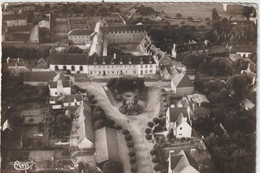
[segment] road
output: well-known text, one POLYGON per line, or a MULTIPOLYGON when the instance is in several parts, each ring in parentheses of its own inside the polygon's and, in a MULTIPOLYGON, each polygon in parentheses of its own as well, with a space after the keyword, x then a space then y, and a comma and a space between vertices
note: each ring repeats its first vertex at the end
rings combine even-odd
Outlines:
MULTIPOLYGON (((79 82, 78 86, 87 89, 90 94, 94 94, 97 101, 97 105, 101 106, 105 112, 108 117, 114 120, 117 124, 122 125, 123 129, 128 129, 133 138, 134 144, 135 144, 134 149, 136 153, 136 164, 138 168, 138 172, 143 173, 153 173, 153 167, 150 156, 149 151, 153 148, 153 144, 145 139, 145 135, 144 131, 147 127, 147 123, 153 119, 154 117, 158 116, 160 108, 159 100, 160 94, 160 89, 154 87, 150 87, 148 91, 148 103, 146 108, 144 108, 144 112, 140 115, 136 116, 127 116, 119 112, 118 107, 112 106, 103 89, 101 83, 91 83, 82 85, 79 82)), ((129 160, 122 160, 124 167, 124 173, 130 173, 129 167, 130 169, 129 160)))

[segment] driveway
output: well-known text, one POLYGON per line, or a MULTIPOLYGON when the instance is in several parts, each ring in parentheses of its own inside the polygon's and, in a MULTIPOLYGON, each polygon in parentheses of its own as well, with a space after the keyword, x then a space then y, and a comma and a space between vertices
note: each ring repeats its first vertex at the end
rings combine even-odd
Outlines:
MULTIPOLYGON (((160 89, 156 87, 150 87, 148 91, 148 103, 146 108, 145 108, 143 113, 137 116, 127 116, 119 112, 118 107, 112 106, 103 89, 101 83, 90 83, 86 84, 76 83, 75 84, 82 88, 87 89, 89 93, 95 95, 95 99, 97 100, 97 105, 101 106, 104 111, 108 117, 114 120, 117 124, 122 125, 123 129, 128 129, 133 138, 134 144, 135 144, 134 148, 136 153, 136 164, 138 168, 138 172, 143 173, 153 173, 153 167, 150 156, 149 151, 153 148, 153 144, 145 139, 145 135, 144 131, 147 127, 147 123, 153 119, 153 118, 158 116, 160 108, 159 100, 160 94, 160 89)), ((126 164, 130 164, 128 159, 127 161, 123 161, 124 167, 128 169, 123 172, 130 173, 130 165, 124 165, 126 164)))

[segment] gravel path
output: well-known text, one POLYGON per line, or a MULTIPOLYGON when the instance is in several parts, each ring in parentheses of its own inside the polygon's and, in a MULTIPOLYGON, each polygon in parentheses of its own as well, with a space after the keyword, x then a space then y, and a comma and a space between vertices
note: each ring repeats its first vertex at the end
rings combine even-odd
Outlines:
MULTIPOLYGON (((138 168, 139 173, 153 173, 153 167, 150 156, 149 151, 153 148, 153 144, 145 139, 145 135, 144 131, 147 127, 147 123, 157 116, 159 112, 160 107, 159 100, 160 89, 151 87, 148 92, 148 106, 144 109, 144 113, 140 115, 136 116, 127 116, 120 113, 117 107, 112 106, 103 89, 100 83, 92 83, 87 85, 82 85, 75 84, 81 87, 87 89, 90 94, 94 94, 98 105, 102 107, 105 112, 107 116, 114 120, 117 124, 122 125, 123 129, 128 129, 133 138, 134 144, 135 144, 134 148, 136 153, 136 164, 138 168)), ((129 160, 123 159, 122 161, 125 169, 124 173, 130 173, 130 165, 129 160)))

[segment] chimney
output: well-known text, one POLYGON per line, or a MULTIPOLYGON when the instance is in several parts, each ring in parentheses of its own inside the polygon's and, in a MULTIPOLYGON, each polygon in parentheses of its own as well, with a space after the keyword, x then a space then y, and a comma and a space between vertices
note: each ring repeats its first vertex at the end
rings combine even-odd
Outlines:
POLYGON ((113 56, 114 59, 116 59, 116 53, 114 53, 113 56))
POLYGON ((10 63, 10 57, 7 58, 7 63, 10 63))
POLYGON ((17 61, 20 62, 20 58, 17 58, 17 61))
POLYGON ((249 63, 248 62, 248 66, 247 71, 250 72, 251 72, 250 66, 252 65, 249 63))
POLYGON ((143 64, 143 60, 141 56, 140 60, 140 64, 143 64))
POLYGON ((208 45, 208 40, 204 40, 204 43, 207 47, 208 45))

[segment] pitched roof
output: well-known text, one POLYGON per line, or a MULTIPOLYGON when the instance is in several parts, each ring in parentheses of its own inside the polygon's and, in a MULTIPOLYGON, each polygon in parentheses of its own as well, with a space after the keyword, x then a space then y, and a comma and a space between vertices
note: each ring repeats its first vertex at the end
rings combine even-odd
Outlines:
POLYGON ((87 65, 88 63, 88 55, 86 54, 67 53, 54 53, 56 54, 52 54, 49 56, 50 62, 50 64, 65 65, 87 65))
MULTIPOLYGON (((196 173, 198 172, 198 167, 196 161, 187 155, 186 154, 182 149, 179 153, 173 154, 170 156, 171 166, 171 170, 175 170, 174 171, 182 173, 186 167, 191 166, 196 170, 194 172, 196 173)), ((189 172, 189 173, 193 173, 193 172, 189 172)))
POLYGON ((3 21, 16 20, 26 19, 27 18, 26 15, 22 14, 9 14, 7 15, 3 15, 3 21))
POLYGON ((177 87, 192 87, 194 86, 192 82, 185 74, 181 73, 180 73, 176 75, 172 78, 172 80, 173 84, 177 87))
POLYGON ((106 32, 120 32, 131 31, 129 32, 136 31, 145 31, 145 29, 143 25, 122 25, 118 26, 115 26, 101 27, 102 30, 106 32))
POLYGON ((50 83, 50 88, 57 88, 58 84, 62 84, 63 87, 70 87, 71 85, 69 78, 68 79, 66 75, 65 77, 63 73, 60 73, 56 75, 50 83))
POLYGON ((191 44, 177 45, 176 48, 177 53, 191 51, 204 50, 208 49, 208 46, 203 43, 193 43, 191 44))
POLYGON ((156 12, 153 8, 149 7, 140 6, 139 8, 138 6, 135 12, 137 14, 139 14, 145 16, 155 14, 156 12))
POLYGON ((152 56, 148 55, 139 56, 127 55, 116 55, 115 59, 113 55, 103 56, 98 56, 94 55, 89 57, 87 54, 70 54, 66 53, 64 54, 54 54, 50 55, 50 64, 59 65, 96 65, 94 64, 101 65, 117 64, 119 65, 121 61, 122 63, 122 65, 129 64, 130 61, 132 65, 133 64, 141 64, 142 61, 143 63, 144 64, 155 64, 154 58, 152 56))
POLYGON ((253 109, 251 108, 255 107, 255 104, 250 101, 251 100, 245 99, 241 101, 240 105, 244 108, 249 109, 253 109))
POLYGON ((82 101, 82 96, 79 94, 76 94, 72 95, 64 95, 58 98, 58 101, 62 101, 64 103, 70 103, 75 101, 75 99, 78 103, 78 101, 82 101))
POLYGON ((56 74, 55 72, 51 71, 37 72, 33 72, 33 71, 31 72, 24 72, 23 77, 23 81, 26 82, 49 82, 56 74))
POLYGON ((237 54, 229 54, 229 58, 233 61, 235 61, 239 59, 242 59, 241 55, 237 54))
POLYGON ((26 26, 12 26, 8 27, 8 32, 12 33, 17 32, 30 32, 33 27, 33 25, 28 25, 26 26))
POLYGON ((237 46, 232 46, 230 53, 231 52, 251 52, 251 53, 256 51, 256 46, 254 45, 235 45, 237 46))
POLYGON ((221 54, 219 53, 223 54, 221 53, 227 53, 228 49, 227 50, 226 46, 212 46, 214 47, 210 47, 209 50, 209 54, 221 54))
POLYGON ((95 31, 91 30, 84 30, 76 29, 78 30, 73 30, 68 33, 68 35, 90 35, 95 31))
POLYGON ((92 142, 94 142, 94 133, 91 116, 91 109, 88 103, 84 101, 78 108, 75 112, 75 113, 77 117, 77 127, 78 125, 77 133, 78 137, 79 135, 79 139, 80 143, 84 138, 86 138, 92 142))
POLYGON ((104 162, 108 160, 112 160, 116 161, 119 159, 118 156, 118 146, 116 138, 117 138, 117 134, 116 130, 111 128, 105 127, 102 128, 95 131, 96 150, 97 153, 96 158, 98 163, 100 163, 104 162))
POLYGON ((185 117, 188 117, 189 115, 188 111, 188 107, 169 107, 169 114, 170 122, 176 122, 179 117, 181 114, 185 117))
POLYGON ((204 102, 205 103, 210 103, 206 96, 205 95, 196 93, 196 94, 189 95, 185 96, 187 97, 189 101, 193 101, 194 102, 199 103, 199 104, 204 102))

